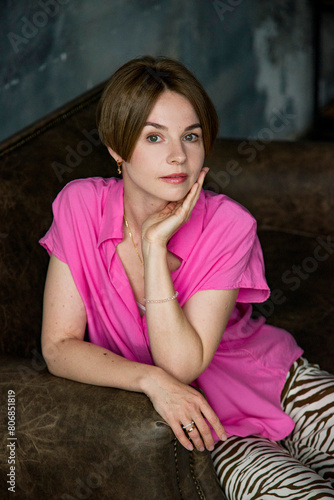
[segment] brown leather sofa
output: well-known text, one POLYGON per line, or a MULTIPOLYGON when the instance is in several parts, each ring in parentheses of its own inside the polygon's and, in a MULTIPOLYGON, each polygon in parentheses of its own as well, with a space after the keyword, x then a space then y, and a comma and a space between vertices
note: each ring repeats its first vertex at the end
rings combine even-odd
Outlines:
MULTIPOLYGON (((2 486, 2 498, 14 498, 8 489, 14 485, 16 499, 41 499, 188 500, 197 499, 216 500, 225 498, 217 482, 209 453, 189 452, 179 445, 170 429, 155 411, 146 395, 114 389, 85 385, 49 375, 40 352, 40 336, 43 288, 48 261, 47 254, 37 243, 52 222, 51 203, 62 187, 73 178, 117 175, 109 156, 96 135, 95 108, 101 92, 102 85, 8 140, 0 146, 0 267, 1 431, 1 474, 7 483, 2 486), (7 400, 11 407, 7 415, 7 400)), ((272 296, 265 304, 255 306, 254 315, 264 314, 268 321, 291 331, 311 361, 319 362, 324 369, 333 371, 334 348, 333 291, 334 251, 334 144, 219 140, 207 164, 212 168, 206 184, 212 190, 226 193, 247 207, 257 219, 272 296)))

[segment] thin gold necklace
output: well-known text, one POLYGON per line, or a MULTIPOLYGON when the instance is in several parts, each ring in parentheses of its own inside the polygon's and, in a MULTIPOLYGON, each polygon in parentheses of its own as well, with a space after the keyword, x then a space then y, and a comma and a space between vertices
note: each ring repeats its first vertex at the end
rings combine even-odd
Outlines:
POLYGON ((144 267, 144 264, 142 259, 139 253, 136 245, 133 239, 131 231, 127 220, 125 214, 123 215, 126 226, 130 237, 137 254, 140 261, 143 267, 144 267))

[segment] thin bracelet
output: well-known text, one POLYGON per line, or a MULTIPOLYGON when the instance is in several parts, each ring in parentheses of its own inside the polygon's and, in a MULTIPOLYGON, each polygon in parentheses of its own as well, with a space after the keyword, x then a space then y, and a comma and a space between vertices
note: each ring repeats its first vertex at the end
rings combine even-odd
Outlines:
POLYGON ((153 300, 145 299, 144 297, 144 302, 147 303, 162 303, 170 301, 176 299, 178 295, 178 294, 177 290, 174 296, 164 299, 157 300, 153 300))

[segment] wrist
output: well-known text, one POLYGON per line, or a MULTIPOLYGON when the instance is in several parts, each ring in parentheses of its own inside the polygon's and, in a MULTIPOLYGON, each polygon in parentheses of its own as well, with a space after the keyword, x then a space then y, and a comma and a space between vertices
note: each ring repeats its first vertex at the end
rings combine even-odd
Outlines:
POLYGON ((144 375, 141 379, 140 381, 140 385, 141 391, 145 394, 151 399, 152 396, 154 391, 154 388, 156 385, 157 380, 160 376, 161 372, 164 372, 161 368, 154 365, 147 365, 147 369, 144 375))
POLYGON ((144 260, 150 258, 166 258, 167 254, 167 243, 165 243, 161 241, 149 241, 144 239, 142 243, 142 251, 144 260))

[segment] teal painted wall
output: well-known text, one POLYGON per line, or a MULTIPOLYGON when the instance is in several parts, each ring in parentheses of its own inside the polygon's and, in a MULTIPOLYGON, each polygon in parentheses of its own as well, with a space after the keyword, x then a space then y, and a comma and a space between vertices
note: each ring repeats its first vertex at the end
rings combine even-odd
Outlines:
POLYGON ((312 3, 308 0, 283 1, 251 0, 93 0, 10 0, 1 2, 0 75, 0 141, 9 136, 106 79, 122 64, 131 58, 145 54, 172 56, 186 64, 204 85, 217 108, 220 120, 220 136, 235 138, 297 139, 311 126, 313 105, 312 3))

